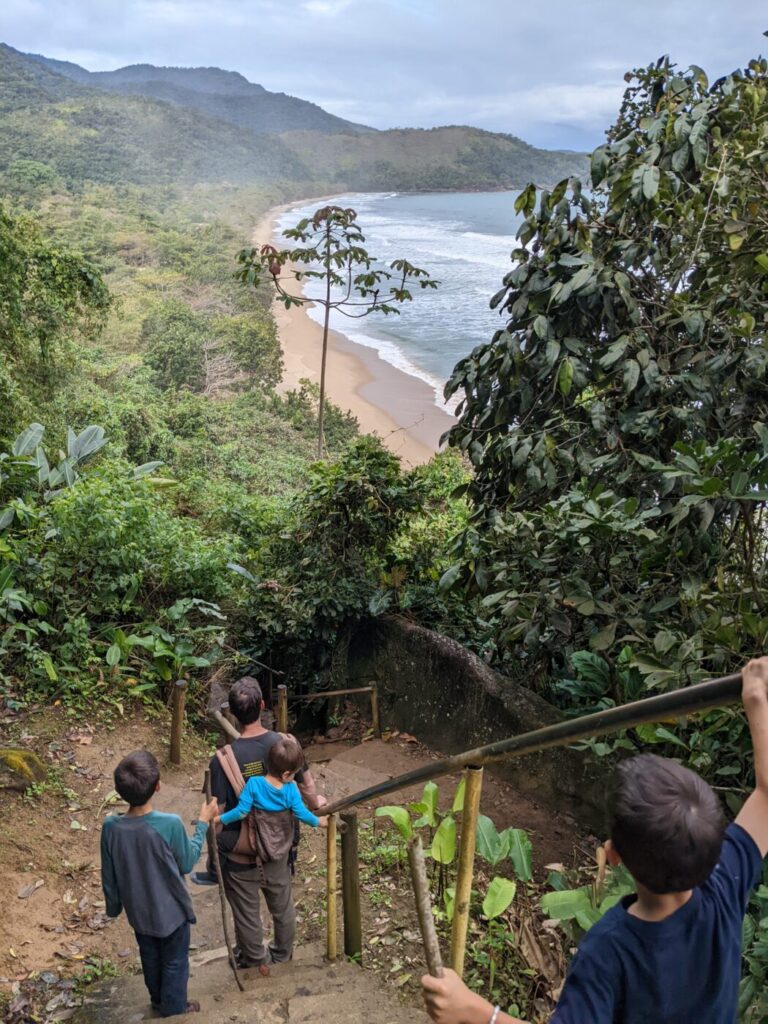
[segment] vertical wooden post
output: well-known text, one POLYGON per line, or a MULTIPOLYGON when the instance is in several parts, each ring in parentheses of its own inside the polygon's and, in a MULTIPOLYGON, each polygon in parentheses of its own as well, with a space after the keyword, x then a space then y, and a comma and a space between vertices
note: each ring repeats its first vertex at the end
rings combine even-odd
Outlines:
POLYGON ((327 918, 326 941, 326 959, 331 962, 335 961, 337 956, 337 838, 336 815, 330 815, 328 820, 327 837, 327 918))
POLYGON ((341 843, 343 914, 344 924, 344 952, 347 957, 360 959, 362 955, 362 933, 358 851, 358 820, 356 811, 350 811, 340 814, 344 826, 341 843))
POLYGON ((382 733, 380 719, 377 684, 372 684, 370 695, 371 701, 371 709, 372 729, 374 737, 381 738, 382 733))
POLYGON ((288 731, 288 703, 287 686, 284 684, 279 684, 277 688, 277 731, 284 733, 288 731))
POLYGON ((174 685, 172 693, 172 716, 170 742, 169 759, 172 764, 181 765, 181 743, 183 728, 187 681, 181 678, 174 685))
POLYGON ((468 767, 465 771, 465 788, 461 824, 461 834, 451 939, 451 967, 461 977, 463 973, 469 918, 470 903, 476 842, 476 833, 482 785, 483 771, 482 767, 468 767))

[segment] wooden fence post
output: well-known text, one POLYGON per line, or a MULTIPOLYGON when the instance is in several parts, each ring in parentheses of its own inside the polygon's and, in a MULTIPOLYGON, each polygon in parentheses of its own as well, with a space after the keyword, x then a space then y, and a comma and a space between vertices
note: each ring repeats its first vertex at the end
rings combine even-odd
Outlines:
POLYGON ((328 820, 327 837, 327 908, 326 957, 329 962, 335 961, 337 956, 337 836, 336 815, 331 815, 328 820))
POLYGON ((469 914, 476 842, 476 834, 484 769, 480 767, 468 767, 465 771, 465 788, 461 824, 461 834, 451 938, 451 967, 461 977, 463 973, 469 918, 469 914))
POLYGON ((381 738, 382 732, 381 727, 377 685, 373 684, 370 691, 371 707, 372 730, 374 738, 381 738))
POLYGON ((183 728, 187 681, 181 678, 174 685, 172 693, 172 716, 170 742, 169 759, 172 764, 181 765, 181 743, 183 728))
POLYGON ((346 956, 359 960, 362 955, 362 933, 358 851, 358 820, 356 811, 350 811, 340 815, 344 826, 341 843, 343 915, 344 923, 344 951, 346 956))
POLYGON ((284 684, 279 684, 277 688, 277 731, 285 733, 288 731, 288 703, 287 686, 284 684))

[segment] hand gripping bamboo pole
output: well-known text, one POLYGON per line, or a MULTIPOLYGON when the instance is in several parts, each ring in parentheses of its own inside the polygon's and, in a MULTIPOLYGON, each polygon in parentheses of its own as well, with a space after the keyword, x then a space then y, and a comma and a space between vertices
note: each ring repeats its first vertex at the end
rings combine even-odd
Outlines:
MULTIPOLYGON (((211 823, 208 828, 207 837, 209 855, 212 866, 217 878, 221 907, 223 930, 229 961, 234 977, 240 991, 244 991, 244 986, 240 977, 229 932, 229 925, 227 913, 227 902, 222 877, 220 860, 214 825, 211 823)), ((208 803, 212 798, 210 769, 206 769, 204 780, 204 791, 208 803)))
POLYGON ((465 781, 464 802, 462 811, 460 848, 454 904, 451 941, 451 966, 458 975, 462 977, 465 956, 476 842, 476 834, 484 769, 480 767, 468 767, 464 774, 465 781))
POLYGON ((433 917, 427 876, 420 835, 416 834, 408 842, 408 854, 417 911, 429 975, 439 978, 443 976, 442 960, 433 917))

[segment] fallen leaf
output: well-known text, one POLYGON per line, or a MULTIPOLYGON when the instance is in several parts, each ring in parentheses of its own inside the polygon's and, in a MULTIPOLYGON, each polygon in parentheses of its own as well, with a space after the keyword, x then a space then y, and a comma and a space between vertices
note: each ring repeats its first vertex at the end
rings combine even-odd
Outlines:
POLYGON ((40 879, 34 882, 26 884, 20 888, 17 894, 19 899, 27 899, 39 888, 44 885, 44 880, 40 879))

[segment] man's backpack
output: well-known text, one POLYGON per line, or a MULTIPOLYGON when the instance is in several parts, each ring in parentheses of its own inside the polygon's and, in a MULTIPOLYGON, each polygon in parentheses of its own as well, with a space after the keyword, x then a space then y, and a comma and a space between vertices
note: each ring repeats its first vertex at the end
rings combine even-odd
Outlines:
MULTIPOLYGON (((293 812, 289 810, 275 811, 266 811, 254 808, 247 815, 241 825, 238 839, 232 851, 226 856, 235 863, 248 864, 262 864, 282 860, 287 857, 294 843, 295 830, 293 812)), ((216 753, 223 770, 238 799, 245 785, 245 780, 231 745, 227 744, 216 753)))

